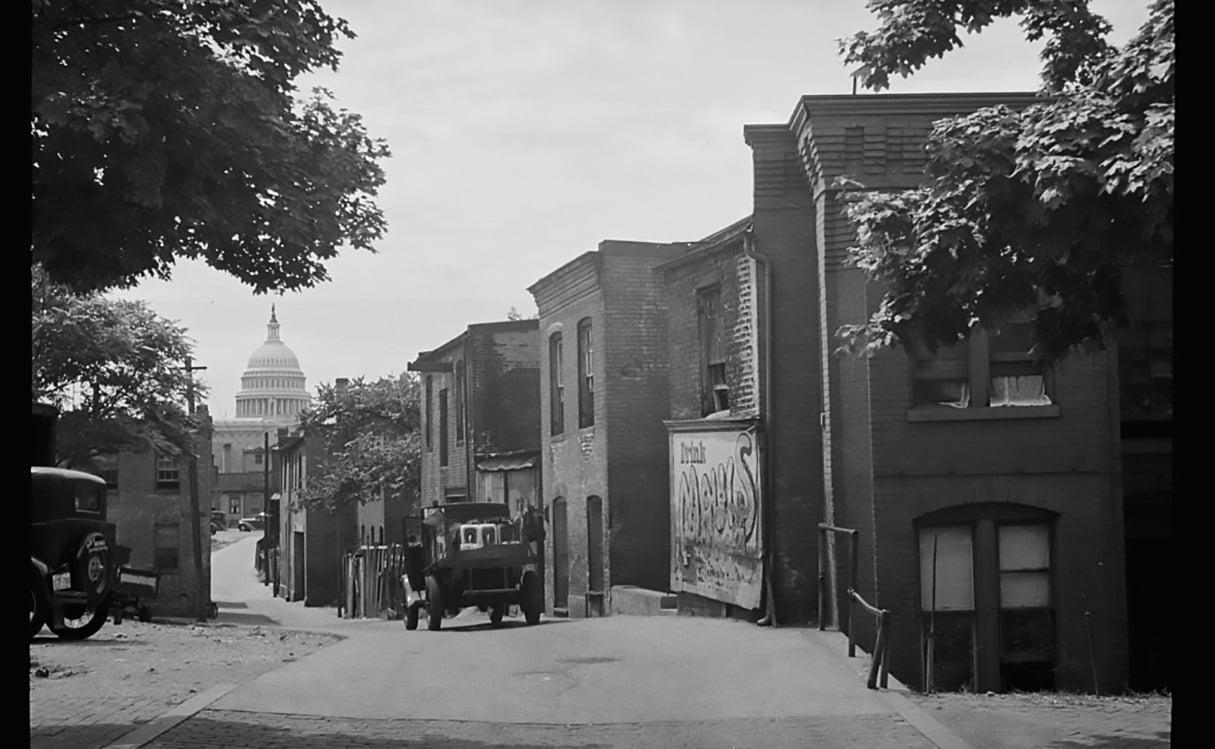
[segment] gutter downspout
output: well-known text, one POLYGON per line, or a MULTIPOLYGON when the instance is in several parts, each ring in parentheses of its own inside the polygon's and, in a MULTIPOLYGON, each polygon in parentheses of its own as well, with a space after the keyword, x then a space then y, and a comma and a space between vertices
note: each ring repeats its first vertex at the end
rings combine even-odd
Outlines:
POLYGON ((760 411, 764 430, 764 474, 762 478, 763 504, 763 515, 762 520, 765 544, 764 557, 764 580, 766 588, 766 611, 764 616, 755 623, 760 626, 777 626, 775 609, 773 577, 774 567, 772 520, 774 501, 771 490, 773 478, 773 459, 771 445, 771 422, 770 405, 772 401, 772 337, 771 333, 772 315, 772 278, 770 264, 766 257, 754 250, 753 222, 744 232, 742 248, 744 255, 761 265, 764 271, 763 282, 764 299, 763 320, 763 372, 760 397, 762 407, 760 411))

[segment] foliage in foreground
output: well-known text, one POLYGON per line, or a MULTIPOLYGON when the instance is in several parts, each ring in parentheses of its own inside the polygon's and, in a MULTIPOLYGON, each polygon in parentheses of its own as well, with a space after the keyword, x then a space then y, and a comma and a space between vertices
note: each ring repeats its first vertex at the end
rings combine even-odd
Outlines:
POLYGON ((372 382, 357 378, 344 385, 321 385, 311 407, 302 414, 301 428, 306 440, 320 440, 321 464, 310 468, 307 487, 301 492, 300 503, 304 507, 329 511, 384 496, 388 501, 416 503, 420 491, 419 386, 416 376, 404 375, 400 377, 383 377, 372 382))
POLYGON ((855 181, 842 181, 856 235, 851 259, 884 289, 880 307, 865 323, 841 327, 842 349, 858 353, 921 340, 932 349, 958 341, 977 326, 995 330, 1019 311, 1035 314, 1036 356, 1049 362, 1080 346, 1101 346, 1110 328, 1127 322, 1121 275, 1129 265, 1171 266, 1173 259, 1174 22, 1172 0, 1154 0, 1140 32, 1120 50, 1105 42, 1110 25, 1089 10, 1087 1, 1015 0, 869 0, 881 23, 876 33, 861 33, 839 43, 847 63, 863 65, 860 80, 868 88, 883 89, 892 74, 908 75, 932 58, 959 46, 958 30, 978 31, 997 17, 1019 15, 1030 40, 1046 37, 1043 100, 1021 111, 1000 106, 937 122, 928 140, 925 185, 897 194, 871 192, 855 181))
POLYGON ((324 265, 344 245, 373 251, 386 226, 373 199, 385 179, 378 162, 390 155, 385 142, 369 138, 358 115, 332 106, 331 96, 321 89, 301 101, 293 83, 302 72, 338 66, 337 39, 354 37, 345 21, 326 14, 317 0, 33 0, 31 95, 32 179, 32 263, 40 263, 52 279, 83 291, 132 286, 149 275, 168 278, 177 258, 198 258, 259 291, 301 289, 328 278, 324 265))
MULTIPOLYGON (((31 330, 32 400, 49 403, 62 410, 57 432, 57 451, 61 465, 86 466, 92 457, 121 450, 153 448, 171 454, 193 450, 191 433, 195 425, 188 413, 187 393, 192 381, 185 360, 192 356, 193 346, 184 329, 152 312, 143 302, 111 299, 97 293, 79 294, 50 280, 39 266, 33 267, 31 279, 32 326, 31 330)), ((207 391, 199 381, 193 381, 195 397, 202 401, 207 391)))

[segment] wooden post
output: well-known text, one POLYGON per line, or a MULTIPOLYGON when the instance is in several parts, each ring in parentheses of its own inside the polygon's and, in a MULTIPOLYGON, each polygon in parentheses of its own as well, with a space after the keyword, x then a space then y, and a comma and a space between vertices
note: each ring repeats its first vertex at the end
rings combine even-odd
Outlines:
MULTIPOLYGON (((195 577, 195 617, 197 622, 204 622, 206 618, 209 589, 204 580, 204 567, 202 557, 202 546, 204 539, 201 529, 201 511, 199 495, 197 447, 196 442, 198 431, 195 427, 192 431, 188 468, 189 496, 191 519, 193 573, 195 577)), ((193 367, 192 358, 187 356, 185 361, 188 413, 193 418, 195 414, 195 405, 193 379, 193 371, 205 369, 205 367, 193 367)))
POLYGON ((848 593, 849 602, 848 607, 848 657, 855 657, 856 648, 854 628, 852 624, 854 620, 855 600, 856 593, 853 588, 849 588, 848 593))
MULTIPOLYGON (((858 583, 858 562, 859 556, 858 541, 859 533, 856 529, 849 531, 850 571, 849 569, 850 590, 855 594, 859 594, 858 583)), ((850 641, 853 635, 853 621, 854 606, 850 603, 849 608, 848 625, 850 641)))
POLYGON ((818 528, 819 542, 819 572, 818 576, 819 580, 817 604, 818 602, 818 629, 821 631, 825 630, 825 621, 824 617, 825 609, 824 601, 825 597, 826 563, 827 551, 826 547, 828 534, 825 528, 820 524, 818 528))
POLYGON ((884 627, 884 618, 880 614, 874 618, 877 618, 877 631, 875 639, 875 643, 872 651, 871 663, 867 680, 867 686, 870 690, 876 688, 878 674, 882 661, 886 636, 886 631, 884 627))
POLYGON ((881 650, 880 686, 884 689, 888 688, 889 659, 888 659, 892 613, 889 611, 882 610, 881 617, 880 630, 884 633, 881 650))

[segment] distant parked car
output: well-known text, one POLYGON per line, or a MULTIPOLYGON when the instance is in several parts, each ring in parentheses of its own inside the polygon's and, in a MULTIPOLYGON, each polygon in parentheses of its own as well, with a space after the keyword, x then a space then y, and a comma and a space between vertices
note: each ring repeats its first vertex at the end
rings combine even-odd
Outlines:
POLYGON ((260 530, 265 528, 267 513, 261 512, 254 516, 240 519, 237 524, 237 528, 242 531, 260 530))
POLYGON ((219 530, 223 530, 227 528, 227 521, 226 514, 220 510, 211 510, 210 531, 212 535, 219 530))

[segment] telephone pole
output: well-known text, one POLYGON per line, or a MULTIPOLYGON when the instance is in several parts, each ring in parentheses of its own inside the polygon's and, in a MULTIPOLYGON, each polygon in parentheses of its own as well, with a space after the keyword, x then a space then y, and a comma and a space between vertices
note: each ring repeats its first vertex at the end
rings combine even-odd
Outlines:
MULTIPOLYGON (((201 531, 201 512, 199 496, 197 446, 192 444, 188 459, 188 473, 192 536, 193 566, 196 584, 195 603, 196 621, 202 622, 206 620, 208 592, 205 582, 202 555, 202 544, 204 540, 201 531)), ((193 371, 206 370, 205 366, 193 366, 191 357, 187 356, 184 361, 187 374, 187 395, 188 411, 192 421, 195 411, 193 371)), ((194 428, 192 437, 198 435, 198 430, 194 428)))

